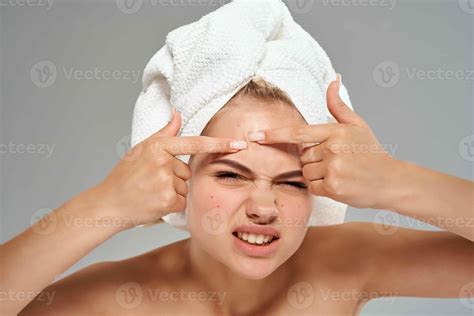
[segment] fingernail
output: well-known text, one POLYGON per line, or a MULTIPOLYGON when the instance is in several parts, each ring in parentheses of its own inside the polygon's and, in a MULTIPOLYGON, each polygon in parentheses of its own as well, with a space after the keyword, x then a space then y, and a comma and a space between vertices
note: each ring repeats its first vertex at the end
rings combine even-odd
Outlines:
POLYGON ((342 79, 342 75, 339 73, 335 74, 337 75, 337 80, 338 84, 337 88, 338 86, 338 92, 339 90, 341 85, 342 79))
POLYGON ((252 141, 259 141, 264 140, 264 133, 262 131, 258 131, 256 132, 249 132, 248 137, 249 140, 252 141))
POLYGON ((234 149, 243 149, 247 148, 247 142, 243 140, 235 140, 237 141, 233 141, 230 143, 230 147, 234 149))

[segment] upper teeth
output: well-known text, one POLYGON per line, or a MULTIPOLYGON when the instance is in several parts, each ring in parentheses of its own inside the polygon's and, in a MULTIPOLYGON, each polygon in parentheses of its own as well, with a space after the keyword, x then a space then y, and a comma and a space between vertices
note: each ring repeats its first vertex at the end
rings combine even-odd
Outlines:
POLYGON ((244 232, 237 232, 238 237, 243 240, 253 244, 261 244, 265 243, 270 242, 274 239, 274 236, 270 235, 256 234, 244 232))

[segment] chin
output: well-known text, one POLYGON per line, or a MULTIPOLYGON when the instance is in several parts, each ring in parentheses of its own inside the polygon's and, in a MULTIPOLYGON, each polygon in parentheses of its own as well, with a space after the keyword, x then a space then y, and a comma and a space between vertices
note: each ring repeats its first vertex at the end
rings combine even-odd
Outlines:
POLYGON ((273 273, 278 267, 275 262, 276 258, 264 258, 266 259, 258 258, 253 258, 250 257, 246 258, 241 258, 237 260, 233 260, 228 267, 235 273, 246 279, 257 280, 263 279, 267 277, 273 273))

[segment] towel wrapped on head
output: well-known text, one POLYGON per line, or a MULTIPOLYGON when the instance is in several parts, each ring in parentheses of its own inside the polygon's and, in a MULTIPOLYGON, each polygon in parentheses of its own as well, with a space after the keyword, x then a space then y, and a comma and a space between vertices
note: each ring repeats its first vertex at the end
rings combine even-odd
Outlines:
MULTIPOLYGON (((285 3, 280 0, 235 0, 203 16, 197 21, 180 27, 168 33, 165 44, 151 59, 146 65, 142 80, 143 88, 136 102, 133 115, 131 146, 134 146, 160 129, 170 120, 173 104, 182 116, 182 126, 178 136, 199 136, 207 124, 218 110, 224 106, 236 92, 256 76, 285 91, 308 124, 320 124, 334 121, 326 105, 326 89, 330 82, 336 79, 336 73, 327 55, 315 39, 294 21, 285 3)), ((343 223, 347 205, 329 198, 320 196, 313 196, 313 210, 309 225, 314 226, 343 223)), ((163 217, 164 221, 180 229, 186 230, 186 212, 168 214, 163 217)), ((345 86, 341 85, 340 96, 351 109, 353 109, 345 86)), ((189 162, 190 154, 176 156, 185 163, 189 162)))

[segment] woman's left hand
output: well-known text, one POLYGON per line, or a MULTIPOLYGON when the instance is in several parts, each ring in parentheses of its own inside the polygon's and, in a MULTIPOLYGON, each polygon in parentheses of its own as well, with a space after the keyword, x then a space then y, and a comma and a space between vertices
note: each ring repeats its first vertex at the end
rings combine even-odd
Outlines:
MULTIPOLYGON (((338 92, 341 78, 328 86, 327 95, 327 107, 338 123, 332 123, 312 125, 303 125, 272 129, 262 130, 265 140, 256 141, 261 144, 282 143, 294 143, 298 145, 300 158, 303 165, 302 172, 309 190, 313 195, 324 196, 360 208, 382 208, 394 188, 397 172, 397 168, 401 168, 401 161, 395 159, 383 148, 366 122, 341 100, 338 92), (316 143, 316 145, 303 147, 304 143, 316 143)), ((252 140, 250 134, 248 140, 252 140)))

